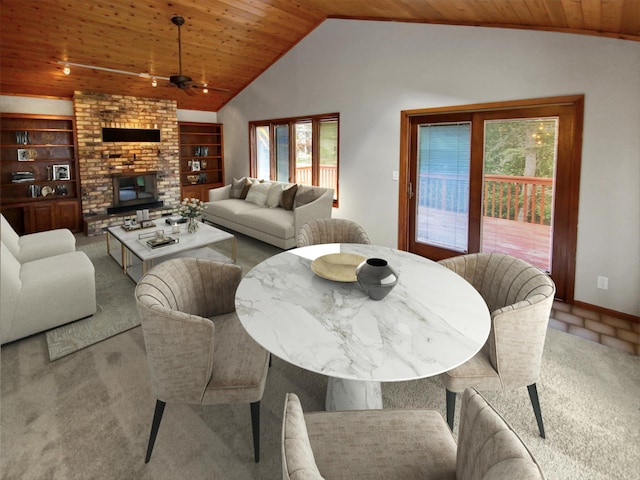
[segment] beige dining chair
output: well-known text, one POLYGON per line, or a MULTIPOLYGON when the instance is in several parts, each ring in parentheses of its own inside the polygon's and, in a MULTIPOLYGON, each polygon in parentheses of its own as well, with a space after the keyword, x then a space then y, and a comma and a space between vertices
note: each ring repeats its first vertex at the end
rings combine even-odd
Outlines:
POLYGON ((506 422, 475 389, 466 389, 462 399, 461 418, 457 445, 450 430, 438 411, 423 409, 397 409, 308 412, 304 414, 299 398, 291 392, 286 395, 281 438, 283 480, 344 480, 358 478, 371 480, 380 479, 501 480, 505 479, 534 480, 544 479, 544 475, 533 456, 519 437, 506 422))
POLYGON ((545 434, 536 383, 540 376, 542 357, 549 318, 555 295, 555 285, 548 274, 524 261, 508 255, 492 253, 476 253, 449 258, 438 262, 461 276, 471 283, 484 299, 491 313, 491 327, 488 339, 480 352, 463 364, 439 376, 446 388, 447 423, 453 430, 456 394, 463 391, 468 387, 474 387, 481 391, 511 389, 527 386, 541 438, 545 438, 545 434))
POLYGON ((357 223, 347 219, 329 218, 315 219, 303 225, 300 230, 297 237, 297 246, 302 247, 311 245, 333 243, 348 243, 371 244, 370 240, 365 230, 357 223))
POLYGON ((242 268, 237 265, 202 259, 188 258, 175 258, 161 263, 149 270, 138 282, 135 293, 144 338, 153 394, 157 398, 145 462, 149 462, 166 403, 175 403, 205 405, 240 403, 250 403, 255 461, 259 463, 259 442, 260 404, 267 376, 269 354, 248 335, 235 313, 235 293, 241 278, 242 268))

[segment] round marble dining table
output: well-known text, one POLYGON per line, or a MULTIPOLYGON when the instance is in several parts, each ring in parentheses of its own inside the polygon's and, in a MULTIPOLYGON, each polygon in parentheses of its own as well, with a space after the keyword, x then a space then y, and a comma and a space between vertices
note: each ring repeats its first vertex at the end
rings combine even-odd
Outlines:
POLYGON ((259 344, 274 355, 301 368, 328 376, 326 410, 347 410, 371 408, 382 408, 381 382, 407 381, 433 376, 447 371, 463 363, 475 355, 485 343, 490 331, 490 314, 487 306, 477 291, 461 277, 437 263, 411 253, 387 247, 358 244, 325 244, 292 249, 266 259, 247 273, 238 287, 235 301, 236 311, 245 329, 259 344), (337 253, 352 253, 368 258, 383 258, 398 272, 399 280, 394 289, 382 300, 371 300, 357 282, 334 281, 316 275, 311 268, 312 261, 321 256, 337 253))

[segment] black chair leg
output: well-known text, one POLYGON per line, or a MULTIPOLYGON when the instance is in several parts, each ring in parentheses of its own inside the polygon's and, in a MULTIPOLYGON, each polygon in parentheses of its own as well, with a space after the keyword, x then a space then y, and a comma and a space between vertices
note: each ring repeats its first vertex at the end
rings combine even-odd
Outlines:
POLYGON ((536 384, 532 384, 527 386, 529 395, 533 408, 540 434, 541 438, 546 438, 544 428, 540 406, 538 396, 536 384))
POLYGON ((155 442, 166 403, 157 399, 152 424, 145 461, 145 464, 149 462, 155 442))
POLYGON ((447 389, 446 392, 446 412, 447 422, 450 428, 453 432, 454 419, 455 409, 456 393, 452 392, 447 389))
POLYGON ((260 462, 259 461, 259 451, 260 419, 260 401, 250 403, 251 410, 252 430, 253 434, 254 454, 256 463, 260 462))

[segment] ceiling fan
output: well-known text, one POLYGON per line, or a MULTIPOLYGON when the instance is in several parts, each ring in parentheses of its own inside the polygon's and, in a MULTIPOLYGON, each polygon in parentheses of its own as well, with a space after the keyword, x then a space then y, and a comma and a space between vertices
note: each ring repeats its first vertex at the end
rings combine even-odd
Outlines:
POLYGON ((178 45, 179 67, 179 71, 178 75, 173 75, 169 77, 169 85, 176 86, 190 95, 196 94, 190 89, 199 88, 203 89, 207 88, 213 90, 225 92, 229 91, 225 89, 213 87, 209 87, 205 84, 201 85, 193 81, 191 77, 182 74, 181 41, 181 26, 186 22, 182 16, 174 15, 170 21, 178 27, 178 45))
POLYGON ((56 62, 63 66, 65 75, 70 75, 70 67, 77 67, 139 77, 152 79, 152 84, 155 88, 157 84, 156 80, 165 80, 169 82, 167 86, 177 87, 190 95, 196 95, 192 89, 201 89, 205 94, 209 90, 227 93, 229 89, 208 86, 206 83, 200 84, 193 81, 191 77, 182 74, 181 41, 181 33, 180 28, 185 22, 184 18, 175 14, 171 19, 172 23, 178 27, 178 43, 179 71, 178 75, 174 75, 167 77, 152 75, 148 73, 139 73, 109 68, 63 61, 56 62))

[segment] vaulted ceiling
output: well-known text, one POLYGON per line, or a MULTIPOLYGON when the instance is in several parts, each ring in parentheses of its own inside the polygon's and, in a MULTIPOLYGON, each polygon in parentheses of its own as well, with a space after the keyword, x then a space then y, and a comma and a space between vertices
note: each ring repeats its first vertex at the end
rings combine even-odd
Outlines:
POLYGON ((362 19, 532 29, 605 36, 640 42, 640 0, 143 0, 0 0, 0 94, 72 98, 74 90, 173 99, 178 101, 178 108, 215 111, 219 109, 327 18, 362 19), (156 88, 151 85, 151 76, 168 77, 179 73, 177 28, 170 20, 175 14, 184 17, 186 23, 181 27, 182 47, 182 73, 195 81, 227 90, 226 92, 193 90, 190 95, 160 79, 156 88), (110 71, 71 66, 71 75, 65 75, 61 61, 149 75, 126 75, 110 71))

